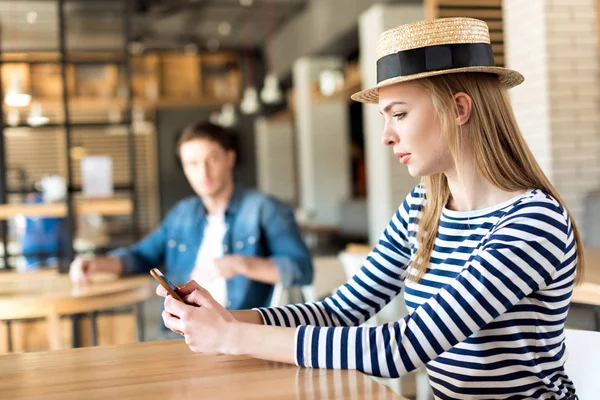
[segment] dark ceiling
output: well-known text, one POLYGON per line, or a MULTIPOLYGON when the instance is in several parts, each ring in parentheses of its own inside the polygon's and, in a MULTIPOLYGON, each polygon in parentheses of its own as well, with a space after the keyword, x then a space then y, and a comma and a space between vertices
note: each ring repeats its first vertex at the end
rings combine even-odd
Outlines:
MULTIPOLYGON (((273 32, 303 10, 307 0, 130 0, 129 4, 133 11, 131 29, 132 37, 139 39, 147 49, 181 49, 185 44, 194 43, 200 50, 218 42, 219 47, 229 49, 262 48, 273 32)), ((2 29, 2 51, 58 50, 58 8, 56 0, 0 0, 0 22, 2 29)), ((65 0, 65 10, 68 47, 82 50, 116 48, 123 46, 123 20, 126 0, 65 0)))

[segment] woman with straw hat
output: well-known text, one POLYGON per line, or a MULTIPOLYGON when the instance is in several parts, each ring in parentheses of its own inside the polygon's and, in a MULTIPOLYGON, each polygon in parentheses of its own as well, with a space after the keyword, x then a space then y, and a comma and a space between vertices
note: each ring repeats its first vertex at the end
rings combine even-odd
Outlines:
POLYGON ((359 272, 333 295, 320 302, 229 313, 212 300, 209 294, 193 281, 181 287, 187 301, 201 307, 191 307, 167 297, 163 316, 166 326, 183 333, 190 348, 197 352, 240 354, 316 368, 357 369, 372 375, 397 377, 426 364, 436 399, 573 399, 576 391, 565 370, 564 324, 576 275, 581 278, 583 260, 581 239, 570 212, 533 157, 517 126, 506 91, 524 80, 518 72, 495 66, 486 23, 465 17, 410 23, 383 33, 378 40, 377 86, 352 95, 353 100, 378 104, 385 121, 383 140, 413 176, 422 177, 422 182, 406 197, 359 272), (402 319, 376 327, 359 327, 403 290, 409 314, 402 319))

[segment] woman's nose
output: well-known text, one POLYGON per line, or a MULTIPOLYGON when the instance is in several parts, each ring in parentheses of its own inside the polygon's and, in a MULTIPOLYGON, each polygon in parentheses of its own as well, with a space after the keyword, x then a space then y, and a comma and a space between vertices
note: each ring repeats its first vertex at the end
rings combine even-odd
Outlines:
POLYGON ((396 145, 399 141, 399 139, 398 135, 394 131, 386 126, 383 133, 382 138, 383 145, 388 146, 392 146, 396 145))

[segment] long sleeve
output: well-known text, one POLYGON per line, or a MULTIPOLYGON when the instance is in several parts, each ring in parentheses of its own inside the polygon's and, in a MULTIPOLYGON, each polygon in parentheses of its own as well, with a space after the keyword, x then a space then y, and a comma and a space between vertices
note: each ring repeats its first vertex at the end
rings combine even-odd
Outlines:
POLYGON ((354 326, 359 325, 374 315, 399 294, 403 286, 400 278, 404 272, 409 261, 411 253, 408 237, 409 214, 420 211, 420 194, 417 188, 409 195, 396 212, 380 238, 378 243, 368 256, 360 270, 344 285, 333 295, 321 302, 301 304, 280 307, 256 309, 261 313, 265 324, 292 327, 303 325, 326 326, 354 326))
POLYGON ((176 219, 178 210, 181 206, 175 206, 167 215, 158 228, 153 231, 140 241, 129 247, 118 248, 108 253, 109 256, 116 257, 120 259, 123 266, 123 275, 127 275, 143 273, 147 273, 153 268, 161 266, 164 261, 167 247, 168 230, 170 225, 176 219))
POLYGON ((462 270, 457 276, 402 320, 377 327, 338 327, 298 326, 296 334, 296 363, 300 366, 327 368, 355 369, 378 376, 398 377, 427 363, 469 337, 537 291, 545 288, 561 275, 574 274, 576 254, 572 228, 564 212, 556 206, 550 206, 546 203, 529 202, 515 208, 494 227, 481 247, 474 251, 462 270))
POLYGON ((313 270, 312 259, 309 251, 302 239, 298 225, 291 209, 279 201, 271 199, 266 205, 263 210, 262 219, 261 223, 264 230, 266 242, 269 252, 269 258, 276 266, 280 275, 280 281, 284 287, 296 285, 306 285, 311 283, 313 278, 313 270))

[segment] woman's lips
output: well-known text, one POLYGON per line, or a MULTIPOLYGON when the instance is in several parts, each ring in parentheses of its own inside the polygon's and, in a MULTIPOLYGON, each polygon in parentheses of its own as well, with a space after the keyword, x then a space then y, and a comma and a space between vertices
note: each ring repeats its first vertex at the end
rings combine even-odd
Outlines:
POLYGON ((401 163, 405 165, 409 162, 411 155, 410 153, 395 153, 395 155, 399 158, 400 162, 401 163))

